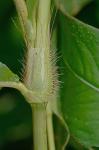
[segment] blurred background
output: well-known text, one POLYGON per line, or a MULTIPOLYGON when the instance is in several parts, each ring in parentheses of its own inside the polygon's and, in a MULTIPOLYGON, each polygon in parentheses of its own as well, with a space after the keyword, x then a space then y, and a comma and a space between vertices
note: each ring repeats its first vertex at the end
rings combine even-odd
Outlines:
MULTIPOLYGON (((31 110, 28 104, 24 99, 21 94, 17 91, 12 89, 3 88, 0 92, 0 150, 32 150, 32 121, 31 110)), ((13 72, 17 74, 22 78, 21 76, 22 68, 23 56, 25 52, 25 45, 23 39, 22 40, 21 30, 19 25, 17 16, 15 8, 13 2, 13 0, 0 0, 0 61, 7 65, 13 72)), ((99 0, 93 0, 93 1, 82 9, 76 17, 85 22, 98 28, 99 28, 99 0)), ((71 142, 66 149, 71 150, 76 150, 76 147, 71 145, 73 144, 71 142)))
MULTIPOLYGON (((0 92, 0 150, 31 150, 32 148, 32 125, 31 114, 31 110, 29 106, 20 93, 15 90, 9 89, 2 89, 0 92)), ((21 77, 23 56, 25 51, 25 45, 22 39, 21 30, 19 24, 18 26, 18 21, 14 5, 12 0, 0 0, 0 61, 7 65, 13 72, 17 74, 21 77)))

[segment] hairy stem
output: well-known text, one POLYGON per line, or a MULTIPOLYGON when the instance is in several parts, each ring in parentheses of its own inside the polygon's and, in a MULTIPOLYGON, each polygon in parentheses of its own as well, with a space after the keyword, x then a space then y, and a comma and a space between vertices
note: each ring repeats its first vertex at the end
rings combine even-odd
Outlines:
POLYGON ((53 87, 53 76, 51 63, 50 44, 50 14, 51 0, 38 0, 37 2, 35 11, 33 16, 33 20, 29 20, 28 14, 25 2, 25 0, 14 0, 20 19, 21 24, 23 29, 24 38, 26 43, 27 49, 27 54, 25 66, 24 83, 28 90, 32 91, 36 94, 35 95, 30 97, 29 102, 30 102, 32 107, 33 121, 33 132, 34 146, 34 150, 47 150, 49 146, 49 150, 55 150, 54 137, 53 133, 52 118, 52 114, 51 109, 49 103, 49 98, 52 93, 53 87), (42 103, 33 103, 34 100, 40 101, 42 103), (48 106, 46 111, 46 107, 45 102, 47 102, 48 106), (47 141, 47 136, 48 138, 48 144, 47 141), (21 2, 23 4, 20 6, 21 2))

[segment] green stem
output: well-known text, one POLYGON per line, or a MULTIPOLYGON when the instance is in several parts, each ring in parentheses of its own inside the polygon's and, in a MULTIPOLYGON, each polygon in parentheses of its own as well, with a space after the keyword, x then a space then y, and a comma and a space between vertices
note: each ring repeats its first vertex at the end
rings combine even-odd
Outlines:
POLYGON ((19 16, 21 24, 23 29, 24 37, 27 47, 28 51, 27 52, 27 59, 26 64, 24 81, 27 88, 37 94, 36 95, 35 98, 30 98, 31 102, 33 118, 33 134, 34 150, 46 150, 48 149, 47 142, 47 132, 48 134, 48 138, 49 150, 55 150, 54 137, 53 133, 52 118, 52 113, 49 104, 47 110, 46 109, 46 105, 44 102, 44 100, 48 101, 48 96, 52 89, 52 69, 50 59, 50 14, 51 0, 38 0, 37 7, 36 11, 35 9, 36 17, 35 15, 33 16, 37 18, 33 18, 33 23, 29 20, 28 15, 28 11, 26 7, 25 0, 14 0, 19 16), (43 102, 41 103, 32 103, 34 99, 39 99, 43 102), (46 118, 46 114, 47 112, 47 116, 46 118))
POLYGON ((35 46, 38 48, 45 48, 49 49, 50 47, 50 40, 49 36, 50 32, 49 28, 50 26, 50 14, 51 0, 38 0, 38 11, 37 16, 38 14, 37 19, 37 30, 36 41, 35 46))
POLYGON ((48 138, 48 142, 49 150, 55 150, 55 144, 54 137, 53 124, 52 116, 52 112, 50 108, 50 104, 48 104, 47 107, 47 128, 48 138))
POLYGON ((47 135, 46 131, 47 133, 46 120, 46 103, 42 103, 40 104, 31 104, 32 108, 33 125, 33 136, 34 150, 48 150, 47 143, 47 135))

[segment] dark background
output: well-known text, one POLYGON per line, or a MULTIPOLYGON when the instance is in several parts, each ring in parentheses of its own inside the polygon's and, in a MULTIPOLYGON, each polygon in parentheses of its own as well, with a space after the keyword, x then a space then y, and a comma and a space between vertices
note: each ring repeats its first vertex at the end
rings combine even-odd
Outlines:
MULTIPOLYGON (((5 89, 5 88, 0 91, 0 150, 32 150, 32 121, 31 110, 29 106, 20 93, 15 90, 9 89, 5 89)), ((25 45, 23 40, 22 39, 21 30, 19 26, 19 25, 15 8, 12 0, 0 0, 0 61, 7 65, 13 72, 17 74, 21 77, 23 57, 25 53, 25 45)), ((99 0, 93 0, 90 4, 83 8, 80 12, 76 17, 85 22, 98 28, 99 28, 99 0)), ((74 150, 73 145, 72 147, 70 143, 68 146, 68 150, 74 150)))

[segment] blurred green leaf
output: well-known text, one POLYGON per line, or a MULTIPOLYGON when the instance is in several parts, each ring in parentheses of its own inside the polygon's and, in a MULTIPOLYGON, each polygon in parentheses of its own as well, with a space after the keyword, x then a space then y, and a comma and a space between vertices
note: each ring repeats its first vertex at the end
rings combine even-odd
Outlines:
POLYGON ((83 7, 92 1, 93 0, 55 0, 57 7, 64 12, 67 12, 72 15, 76 15, 83 7))
POLYGON ((3 82, 8 81, 13 81, 18 82, 19 80, 19 79, 18 75, 14 74, 6 65, 0 62, 0 81, 5 81, 3 82))
POLYGON ((67 15, 65 16, 60 15, 61 25, 61 49, 63 53, 64 61, 66 65, 65 68, 66 66, 63 82, 64 82, 64 86, 62 90, 62 98, 61 102, 63 114, 66 121, 70 129, 71 133, 75 138, 79 142, 89 148, 89 147, 94 146, 99 146, 99 108, 98 110, 99 104, 99 30, 83 23, 67 15))

